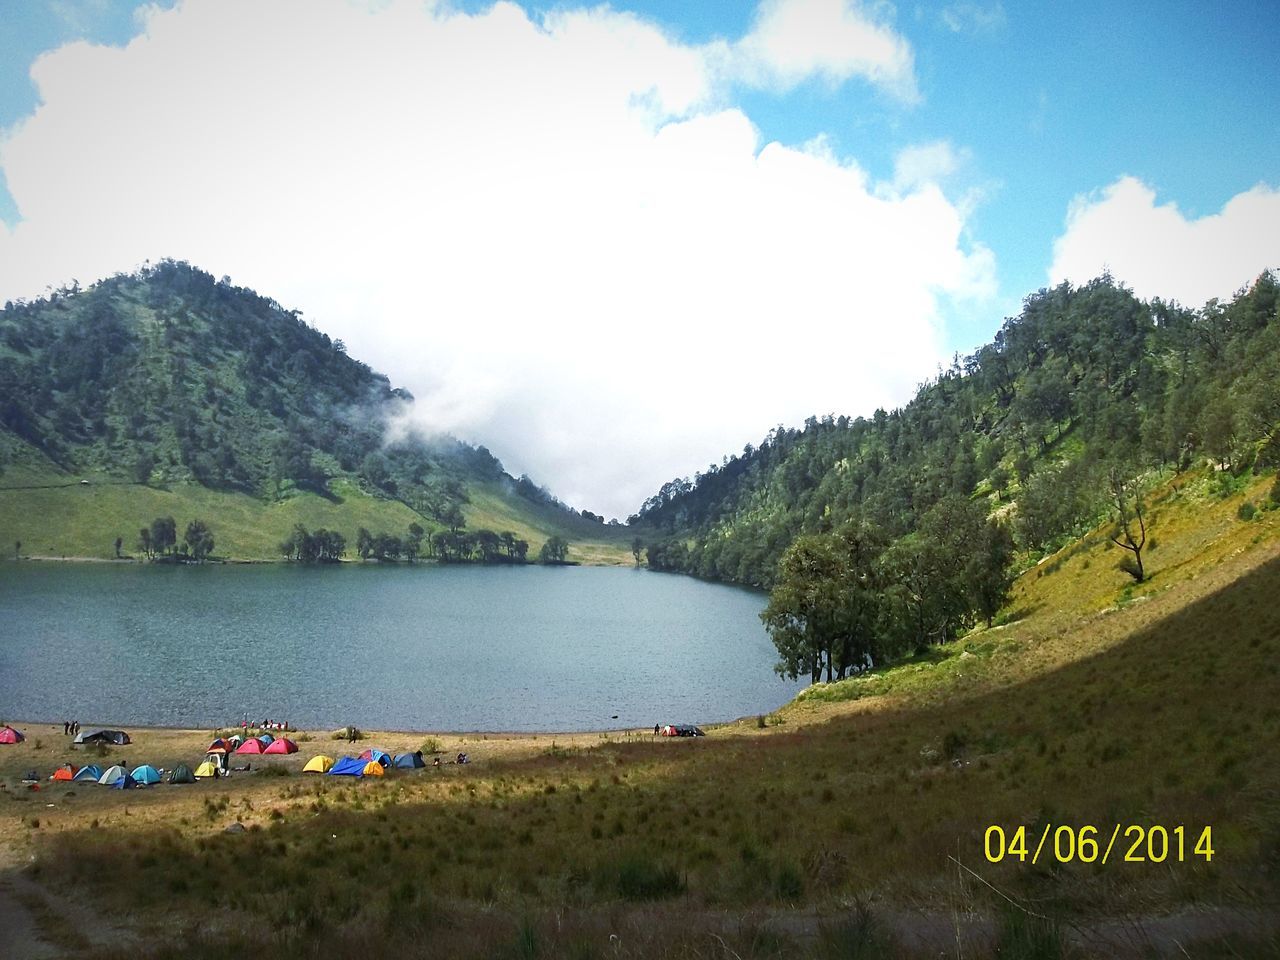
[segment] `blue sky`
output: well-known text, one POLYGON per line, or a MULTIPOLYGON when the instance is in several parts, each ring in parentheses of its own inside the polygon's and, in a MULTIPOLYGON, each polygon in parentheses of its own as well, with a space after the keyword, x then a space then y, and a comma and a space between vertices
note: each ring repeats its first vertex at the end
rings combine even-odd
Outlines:
POLYGON ((305 309, 312 320, 417 393, 424 425, 478 438, 570 499, 625 514, 625 501, 811 412, 863 413, 900 402, 949 355, 983 344, 1028 293, 1060 278, 1082 283, 1106 268, 1138 293, 1199 305, 1280 264, 1280 86, 1278 18, 1241 5, 960 2, 863 4, 850 0, 762 0, 758 4, 641 0, 598 9, 569 3, 503 8, 467 0, 434 11, 400 0, 169 1, 148 6, 104 0, 17 0, 0 23, 0 194, 0 296, 29 296, 74 277, 83 282, 163 256, 183 257, 305 309), (653 475, 606 479, 578 451, 576 436, 616 434, 618 462, 653 459, 653 475), (484 368, 436 317, 500 331, 512 354, 484 368), (672 408, 594 372, 604 357, 612 376, 636 383, 667 364, 684 392, 672 408), (720 411, 706 428, 687 427, 689 403, 720 411), (575 398, 587 389, 611 397, 589 418, 575 398), (37 57, 56 50, 44 63, 45 103, 28 74, 37 57), (79 39, 118 48, 109 56, 66 45, 79 39), (760 356, 776 357, 793 375, 760 368, 760 356))

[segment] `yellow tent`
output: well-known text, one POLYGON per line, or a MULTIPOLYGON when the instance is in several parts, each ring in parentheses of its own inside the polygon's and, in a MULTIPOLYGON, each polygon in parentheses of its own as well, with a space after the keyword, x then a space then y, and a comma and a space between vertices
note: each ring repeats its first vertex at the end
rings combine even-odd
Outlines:
POLYGON ((364 776, 378 776, 380 777, 385 775, 385 770, 381 764, 376 761, 370 760, 365 766, 362 772, 364 776))
POLYGON ((194 776, 198 779, 205 778, 211 778, 215 777, 217 768, 213 762, 207 760, 198 766, 194 772, 194 776))
POLYGON ((309 772, 326 773, 334 764, 334 759, 324 755, 317 755, 309 760, 304 767, 304 772, 309 772))

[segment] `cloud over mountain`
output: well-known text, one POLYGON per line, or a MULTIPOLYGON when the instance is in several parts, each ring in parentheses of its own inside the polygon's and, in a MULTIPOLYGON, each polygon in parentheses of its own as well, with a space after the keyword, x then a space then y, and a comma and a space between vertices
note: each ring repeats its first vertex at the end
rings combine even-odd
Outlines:
MULTIPOLYGON (((43 103, 0 142, 0 163, 23 220, 0 234, 0 299, 37 294, 47 285, 90 280, 161 257, 182 258, 303 310, 312 322, 416 394, 420 422, 486 444, 515 472, 527 471, 573 504, 624 516, 663 481, 816 411, 864 412, 902 400, 940 358, 939 305, 947 299, 989 297, 995 286, 993 256, 966 236, 965 213, 931 179, 947 164, 925 164, 891 190, 821 139, 805 145, 766 144, 735 98, 743 71, 726 65, 725 43, 684 45, 648 21, 607 8, 561 9, 539 20, 506 2, 474 15, 415 3, 189 0, 170 10, 151 9, 124 49, 73 43, 42 57, 32 70, 43 103)), ((745 43, 786 82, 813 75, 835 84, 857 75, 902 96, 915 96, 909 46, 887 26, 842 3, 812 6, 844 30, 845 55, 819 32, 807 52, 794 1, 765 4, 745 43)))

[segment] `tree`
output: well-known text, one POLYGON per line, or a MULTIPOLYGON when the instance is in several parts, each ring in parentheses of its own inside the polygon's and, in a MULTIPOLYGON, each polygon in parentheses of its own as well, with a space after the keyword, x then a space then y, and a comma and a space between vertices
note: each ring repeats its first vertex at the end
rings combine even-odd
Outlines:
POLYGON ((569 544, 565 539, 557 535, 553 535, 543 545, 540 552, 541 563, 564 563, 567 558, 569 544))
POLYGON ((363 560, 367 560, 373 552, 374 544, 374 539, 368 530, 363 527, 359 527, 357 535, 356 547, 358 556, 363 560))
POLYGON ((1138 583, 1144 582, 1145 574, 1141 553, 1146 541, 1145 521, 1143 515, 1143 493, 1141 479, 1126 479, 1123 468, 1113 463, 1108 469, 1108 480, 1115 520, 1110 536, 1111 541, 1132 554, 1132 558, 1126 558, 1119 566, 1138 583), (1132 527, 1137 523, 1137 533, 1132 527))
POLYGON ((799 537, 783 555, 777 580, 762 619, 781 657, 775 668, 782 675, 793 679, 806 674, 816 683, 825 669, 827 682, 875 663, 885 652, 879 636, 884 597, 877 564, 886 542, 880 530, 869 523, 851 521, 833 533, 799 537))
POLYGON ((118 536, 116 537, 114 544, 115 556, 117 559, 121 558, 121 551, 123 544, 123 538, 118 536))
POLYGON ((214 548, 214 540, 211 530, 203 520, 195 519, 187 525, 184 535, 184 541, 191 555, 197 562, 201 562, 211 554, 214 548))
POLYGON ((144 527, 139 530, 139 547, 148 558, 153 557, 153 547, 150 528, 144 527))
POLYGON ((177 538, 176 533, 176 521, 171 517, 153 519, 150 528, 150 537, 153 554, 163 555, 167 553, 173 553, 176 547, 177 538))
POLYGON ((416 522, 412 522, 408 529, 408 536, 403 543, 406 557, 410 563, 415 562, 420 553, 422 544, 425 533, 425 529, 416 522))
POLYGON ((644 549, 644 542, 639 536, 635 536, 632 541, 631 547, 636 567, 639 567, 640 563, 641 554, 644 549))

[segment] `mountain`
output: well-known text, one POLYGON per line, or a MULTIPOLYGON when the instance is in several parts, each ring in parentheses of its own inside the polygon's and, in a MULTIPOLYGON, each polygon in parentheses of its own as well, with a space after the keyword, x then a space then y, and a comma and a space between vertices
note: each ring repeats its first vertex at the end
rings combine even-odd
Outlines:
POLYGON ((952 363, 901 409, 865 417, 811 417, 801 429, 776 428, 761 442, 700 475, 668 482, 631 519, 647 536, 649 566, 764 587, 775 585, 785 551, 802 536, 828 534, 849 523, 873 525, 890 543, 912 538, 944 502, 958 498, 978 504, 1013 536, 1024 567, 1115 512, 1117 483, 1131 490, 1206 463, 1213 468, 1213 495, 1223 499, 1280 461, 1280 322, 1277 278, 1268 272, 1228 303, 1212 302, 1198 312, 1158 300, 1143 302, 1105 276, 1080 288, 1066 284, 1028 296, 1019 315, 1006 321, 991 343, 952 363))
POLYGON ((412 396, 346 353, 346 348, 273 300, 182 263, 166 261, 131 275, 118 275, 86 289, 66 288, 36 302, 6 303, 0 318, 0 527, 35 553, 102 555, 119 535, 132 550, 138 529, 166 511, 184 523, 198 516, 213 526, 219 555, 274 558, 296 524, 335 527, 354 547, 359 526, 404 536, 410 522, 430 533, 482 526, 512 532, 537 550, 552 535, 577 543, 575 558, 621 561, 621 532, 566 507, 526 477, 512 478, 488 450, 447 436, 423 436, 405 428, 412 396))

